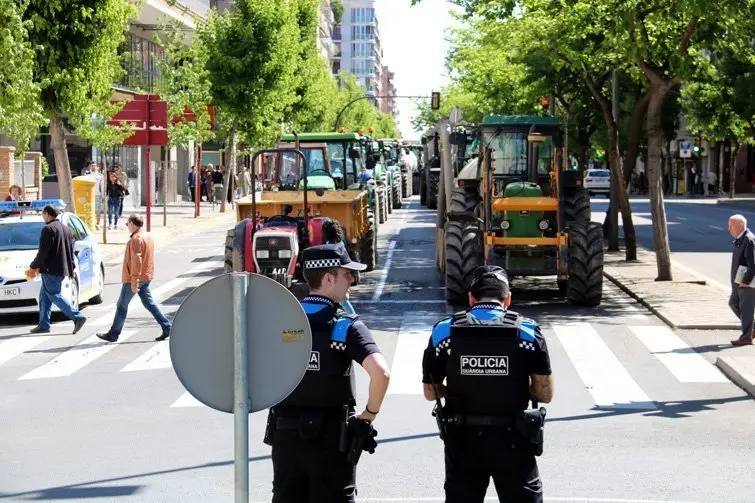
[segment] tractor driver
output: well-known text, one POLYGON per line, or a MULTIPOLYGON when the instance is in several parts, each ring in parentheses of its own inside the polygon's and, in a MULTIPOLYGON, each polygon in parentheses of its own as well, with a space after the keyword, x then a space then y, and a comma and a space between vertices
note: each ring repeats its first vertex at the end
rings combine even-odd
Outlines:
POLYGON ((265 442, 272 446, 273 478, 273 503, 354 503, 356 493, 356 463, 362 450, 374 452, 376 432, 371 425, 379 411, 388 387, 390 373, 387 363, 368 328, 356 315, 348 315, 338 309, 338 303, 344 301, 354 279, 353 271, 362 271, 368 266, 351 260, 343 242, 337 242, 306 248, 302 254, 304 276, 311 293, 301 301, 312 329, 312 351, 307 371, 299 384, 289 396, 269 411, 265 442), (370 378, 369 395, 363 412, 355 416, 355 394, 353 360, 366 370, 370 378))
POLYGON ((520 503, 543 502, 542 485, 535 457, 541 453, 545 409, 525 410, 530 399, 547 403, 552 400, 553 392, 550 362, 546 342, 535 322, 507 309, 511 301, 508 279, 503 269, 496 266, 481 266, 473 271, 468 297, 471 308, 438 322, 433 328, 429 344, 424 353, 422 365, 425 399, 438 403, 434 412, 445 446, 445 485, 446 503, 483 503, 491 475, 500 501, 514 501, 520 503), (440 404, 440 397, 446 397, 445 407, 440 404))

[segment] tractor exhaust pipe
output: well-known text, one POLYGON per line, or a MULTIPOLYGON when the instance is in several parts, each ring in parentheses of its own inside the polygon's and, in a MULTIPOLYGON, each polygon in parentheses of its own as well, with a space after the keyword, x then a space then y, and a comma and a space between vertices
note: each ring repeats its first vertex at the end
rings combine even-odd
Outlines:
MULTIPOLYGON (((304 224, 305 222, 304 230, 305 242, 303 247, 309 247, 310 241, 310 237, 308 231, 308 167, 306 161, 303 166, 304 195, 303 196, 304 224)), ((291 131, 295 139, 295 147, 296 151, 300 151, 300 142, 298 133, 295 131, 291 131)), ((299 160, 297 156, 297 166, 299 162, 299 160)))

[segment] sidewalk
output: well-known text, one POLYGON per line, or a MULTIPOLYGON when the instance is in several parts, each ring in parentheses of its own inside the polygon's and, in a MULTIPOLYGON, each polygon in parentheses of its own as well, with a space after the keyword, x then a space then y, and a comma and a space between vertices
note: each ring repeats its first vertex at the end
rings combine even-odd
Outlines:
MULTIPOLYGON (((672 264, 673 281, 656 282, 657 266, 654 252, 642 249, 637 249, 637 261, 629 262, 624 261, 624 251, 616 252, 605 252, 604 265, 604 276, 632 297, 636 299, 673 329, 677 330, 682 329, 708 331, 723 330, 732 330, 731 336, 715 345, 729 349, 728 340, 739 336, 740 323, 728 307, 729 292, 707 283, 705 279, 672 264)), ((724 374, 750 394, 755 396, 755 346, 736 347, 736 356, 716 356, 715 363, 724 374)), ((694 338, 709 338, 699 335, 694 338)))
MULTIPOLYGON (((175 236, 194 233, 205 228, 217 226, 225 228, 230 228, 235 224, 236 212, 232 205, 227 205, 225 213, 220 213, 218 204, 214 209, 210 203, 204 202, 201 205, 199 218, 194 217, 194 203, 188 202, 181 202, 167 205, 167 226, 163 226, 163 206, 152 206, 151 211, 151 229, 150 234, 154 241, 156 250, 158 250, 175 236)), ((140 215, 145 221, 144 231, 146 228, 146 208, 142 207, 137 209, 125 208, 122 216, 118 222, 118 230, 107 229, 107 244, 103 244, 103 235, 102 222, 99 230, 92 229, 103 252, 104 256, 103 260, 106 264, 121 263, 125 244, 129 238, 129 234, 126 228, 126 219, 133 213, 140 215)), ((106 226, 106 215, 102 215, 105 219, 106 226)))

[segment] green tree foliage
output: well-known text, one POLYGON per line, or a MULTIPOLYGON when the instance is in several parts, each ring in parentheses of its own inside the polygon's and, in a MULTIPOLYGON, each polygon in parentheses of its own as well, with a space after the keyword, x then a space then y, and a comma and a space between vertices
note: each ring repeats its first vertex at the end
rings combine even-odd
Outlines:
POLYGON ((160 62, 160 70, 164 80, 164 88, 160 91, 161 98, 168 104, 168 116, 172 118, 168 123, 168 136, 170 145, 188 149, 192 142, 200 144, 213 138, 212 126, 208 107, 212 102, 209 74, 207 68, 208 52, 200 39, 196 38, 190 41, 183 32, 177 29, 164 28, 159 38, 159 42, 164 49, 164 58, 160 62), (187 119, 187 114, 193 115, 192 120, 187 119))
MULTIPOLYGON (((207 67, 213 99, 219 110, 230 119, 227 146, 230 153, 227 165, 224 187, 228 190, 230 174, 236 170, 236 152, 237 132, 242 131, 245 139, 252 145, 269 145, 280 132, 287 111, 296 100, 296 80, 294 76, 298 66, 296 62, 300 41, 295 11, 287 0, 236 0, 234 9, 225 12, 221 15, 210 13, 206 26, 199 30, 199 36, 208 51, 207 67)), ((226 196, 221 200, 221 211, 225 211, 226 196)))
POLYGON ((330 1, 332 12, 333 12, 336 24, 341 24, 344 12, 344 8, 343 3, 339 0, 332 0, 330 1))
POLYGON ((3 54, 3 63, 0 67, 0 126, 0 130, 17 144, 17 154, 22 160, 30 140, 46 122, 40 100, 40 86, 33 78, 34 50, 29 42, 27 30, 30 23, 22 18, 27 2, 15 0, 0 0, 0 54, 3 54))
POLYGON ((296 16, 298 24, 299 36, 297 67, 294 77, 296 97, 289 110, 287 120, 290 129, 305 131, 322 130, 331 127, 337 112, 334 108, 338 94, 338 86, 325 59, 320 55, 318 46, 319 0, 296 0, 296 4, 298 11, 296 16))
MULTIPOLYGON (((730 157, 729 186, 730 197, 734 198, 735 176, 735 161, 741 147, 747 144, 754 145, 753 131, 755 127, 755 59, 750 51, 738 51, 729 46, 711 54, 697 68, 695 80, 688 85, 681 91, 682 101, 691 130, 714 142, 730 140, 732 153, 730 157)), ((752 18, 740 22, 752 24, 752 18)))
POLYGON ((100 143, 107 143, 132 134, 127 130, 106 126, 105 122, 118 110, 118 106, 110 105, 112 86, 123 74, 118 51, 129 23, 138 13, 136 0, 79 0, 75 3, 65 0, 29 0, 24 16, 29 22, 29 40, 35 52, 34 81, 38 83, 44 112, 50 123, 50 133, 61 197, 69 206, 73 201, 71 174, 63 128, 63 116, 74 126, 80 135, 100 143))

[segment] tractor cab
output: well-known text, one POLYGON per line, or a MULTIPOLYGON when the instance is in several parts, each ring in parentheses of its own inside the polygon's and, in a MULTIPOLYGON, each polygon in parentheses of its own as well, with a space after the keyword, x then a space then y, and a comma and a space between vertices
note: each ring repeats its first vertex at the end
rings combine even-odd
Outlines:
MULTIPOLYGON (((322 142, 300 146, 300 151, 306 160, 307 172, 307 190, 335 190, 338 185, 342 183, 343 173, 333 173, 328 156, 328 146, 322 142)), ((273 163, 274 173, 272 177, 273 187, 277 186, 278 190, 289 191, 304 190, 304 169, 300 157, 294 153, 295 145, 287 143, 280 143, 276 146, 282 150, 275 154, 276 158, 273 163)))

